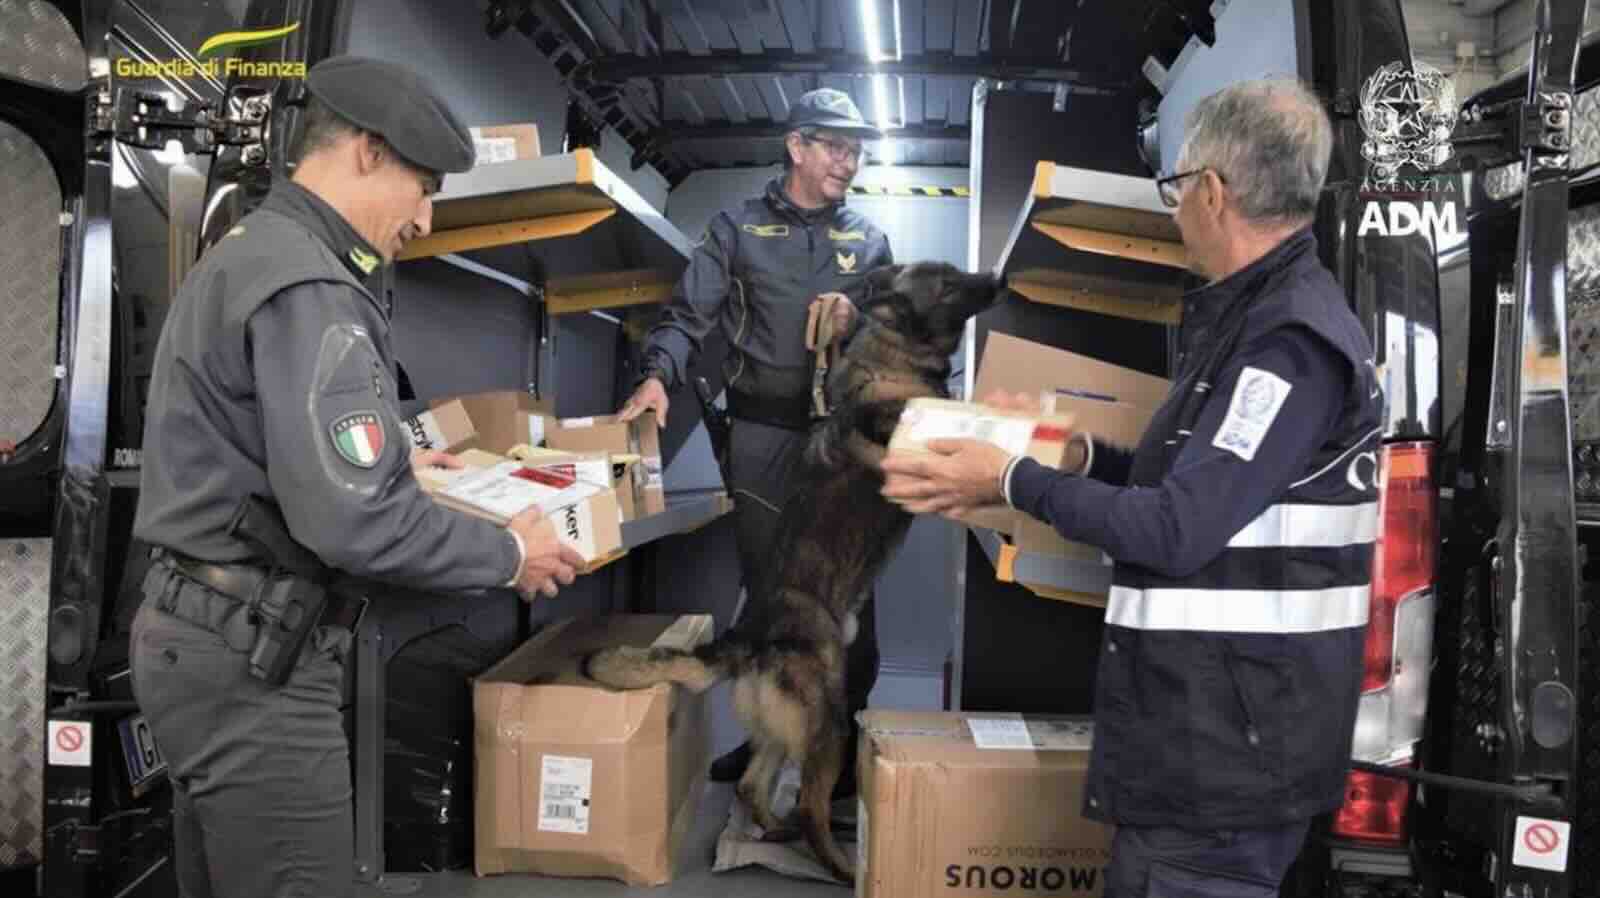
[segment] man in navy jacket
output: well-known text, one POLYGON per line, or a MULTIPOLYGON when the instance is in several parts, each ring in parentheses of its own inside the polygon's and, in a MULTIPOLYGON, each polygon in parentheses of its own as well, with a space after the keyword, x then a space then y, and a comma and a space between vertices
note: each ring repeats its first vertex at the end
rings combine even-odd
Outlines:
POLYGON ((1176 170, 1156 185, 1176 216, 1192 267, 1209 282, 1185 297, 1174 386, 1132 453, 1078 434, 1065 473, 971 440, 940 443, 932 459, 885 462, 885 494, 914 512, 955 513, 1001 500, 1052 524, 1065 538, 1102 548, 1115 562, 1096 683, 1096 729, 1083 813, 1118 826, 1107 881, 1107 898, 1135 895, 1274 895, 1314 816, 1341 805, 1359 697, 1377 515, 1375 474, 1382 408, 1369 339, 1317 254, 1310 228, 1331 152, 1331 126, 1318 99, 1293 81, 1235 84, 1196 105, 1176 170))

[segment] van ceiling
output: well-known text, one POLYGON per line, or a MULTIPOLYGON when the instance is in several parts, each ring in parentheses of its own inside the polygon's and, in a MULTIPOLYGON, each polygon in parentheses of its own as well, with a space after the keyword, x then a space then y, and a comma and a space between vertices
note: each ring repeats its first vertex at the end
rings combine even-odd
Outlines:
POLYGON ((1124 95, 1132 102, 1156 96, 1141 70, 1149 56, 1169 67, 1191 37, 1209 45, 1215 38, 1210 0, 655 0, 489 0, 486 23, 489 33, 509 40, 519 32, 553 61, 587 115, 615 127, 632 145, 634 164, 651 163, 674 184, 696 169, 771 164, 781 158, 781 132, 793 98, 822 85, 849 92, 868 120, 887 123, 893 143, 869 148, 869 164, 967 166, 971 91, 976 78, 991 78, 1047 91, 1065 85, 1067 104, 1074 93, 1124 95))

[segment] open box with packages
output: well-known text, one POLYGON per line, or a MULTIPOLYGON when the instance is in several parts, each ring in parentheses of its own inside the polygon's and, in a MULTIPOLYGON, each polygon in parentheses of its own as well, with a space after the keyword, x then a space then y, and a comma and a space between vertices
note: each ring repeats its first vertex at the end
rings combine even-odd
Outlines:
POLYGON ((636 885, 660 885, 674 878, 693 821, 709 758, 706 697, 668 683, 632 691, 612 691, 583 676, 580 659, 596 649, 622 645, 691 649, 712 638, 711 615, 612 615, 556 621, 473 681, 476 780, 475 869, 479 876, 513 873, 612 878, 636 885))

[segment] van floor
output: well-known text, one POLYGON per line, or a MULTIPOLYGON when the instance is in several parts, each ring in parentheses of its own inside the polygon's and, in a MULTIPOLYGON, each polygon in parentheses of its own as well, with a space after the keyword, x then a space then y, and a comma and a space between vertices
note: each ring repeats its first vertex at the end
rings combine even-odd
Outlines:
POLYGON ((722 873, 711 873, 717 839, 726 823, 734 793, 732 784, 707 783, 701 798, 701 813, 680 857, 680 872, 673 882, 659 887, 631 887, 613 880, 559 878, 512 874, 480 878, 465 870, 434 874, 390 873, 380 886, 358 889, 357 898, 387 898, 394 895, 409 898, 609 898, 635 896, 659 898, 841 898, 853 894, 847 887, 793 878, 752 866, 722 873))

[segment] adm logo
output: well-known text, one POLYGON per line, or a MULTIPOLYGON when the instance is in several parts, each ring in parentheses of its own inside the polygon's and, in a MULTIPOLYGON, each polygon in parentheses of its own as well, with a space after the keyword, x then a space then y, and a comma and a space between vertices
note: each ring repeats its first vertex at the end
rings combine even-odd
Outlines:
POLYGON ((1456 203, 1451 199, 1414 202, 1415 197, 1455 193, 1455 179, 1433 176, 1454 156, 1450 140, 1459 111, 1453 82, 1439 70, 1423 62, 1392 62, 1378 69, 1362 85, 1358 121, 1365 137, 1361 153, 1370 166, 1361 192, 1367 199, 1356 235, 1400 236, 1432 233, 1440 235, 1457 235, 1456 203))

